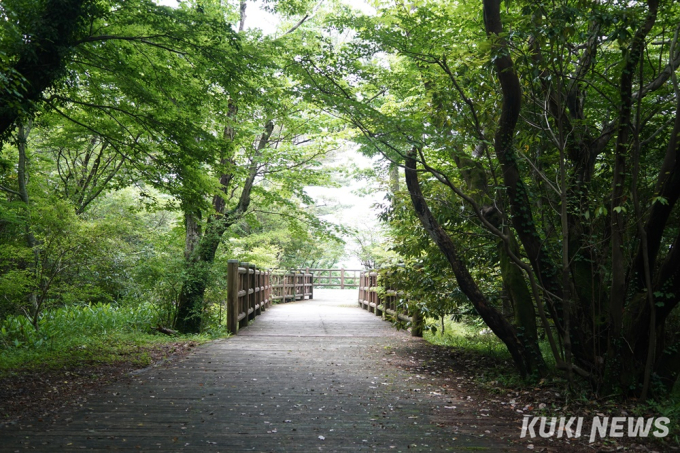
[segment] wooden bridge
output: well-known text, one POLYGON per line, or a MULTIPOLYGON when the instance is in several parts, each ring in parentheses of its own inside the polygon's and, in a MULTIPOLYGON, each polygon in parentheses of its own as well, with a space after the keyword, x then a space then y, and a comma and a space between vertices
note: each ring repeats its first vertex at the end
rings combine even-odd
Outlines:
POLYGON ((190 356, 132 374, 130 378, 87 396, 78 406, 39 420, 22 420, 22 424, 0 426, 0 451, 159 451, 260 452, 369 451, 400 452, 423 451, 511 451, 505 442, 490 439, 482 412, 470 418, 471 411, 460 412, 469 402, 459 396, 449 381, 400 365, 418 362, 426 342, 396 329, 373 313, 358 308, 357 291, 320 289, 313 292, 313 298, 272 305, 275 289, 271 274, 235 262, 229 278, 244 284, 231 295, 240 310, 234 318, 239 325, 239 335, 200 346, 190 356), (242 322, 257 314, 255 323, 242 322))
POLYGON ((237 334, 240 328, 247 326, 249 321, 253 320, 275 302, 285 302, 308 299, 313 299, 315 287, 320 288, 334 287, 342 289, 353 287, 358 288, 358 305, 386 320, 397 319, 408 323, 413 336, 421 337, 423 332, 422 320, 418 311, 409 312, 405 304, 398 304, 398 293, 389 287, 389 274, 382 284, 388 286, 379 292, 378 273, 374 270, 318 269, 310 268, 288 271, 261 270, 251 263, 228 260, 227 326, 230 332, 237 334), (379 293, 383 294, 382 301, 379 297, 379 293))

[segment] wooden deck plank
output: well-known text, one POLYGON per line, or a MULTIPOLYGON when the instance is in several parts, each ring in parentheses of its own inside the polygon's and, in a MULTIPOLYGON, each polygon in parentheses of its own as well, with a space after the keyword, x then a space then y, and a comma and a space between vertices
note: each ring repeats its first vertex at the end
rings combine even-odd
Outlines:
POLYGON ((313 299, 274 306, 234 337, 199 347, 196 352, 180 361, 134 374, 126 381, 107 387, 99 394, 89 396, 80 410, 62 414, 55 422, 33 422, 0 428, 0 451, 203 451, 218 452, 259 451, 263 452, 362 451, 510 451, 505 446, 486 437, 460 435, 448 427, 439 427, 433 421, 433 408, 450 401, 451 396, 431 395, 424 387, 415 392, 412 375, 384 363, 385 351, 402 343, 416 340, 355 305, 356 291, 319 290, 313 299))

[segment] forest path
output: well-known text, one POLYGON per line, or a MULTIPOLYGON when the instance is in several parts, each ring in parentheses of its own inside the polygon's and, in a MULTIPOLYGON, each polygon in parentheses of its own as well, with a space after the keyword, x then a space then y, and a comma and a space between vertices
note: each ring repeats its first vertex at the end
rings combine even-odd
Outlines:
POLYGON ((81 409, 65 414, 55 422, 37 422, 0 431, 0 451, 183 451, 238 452, 388 451, 393 452, 433 451, 512 451, 505 441, 492 439, 480 416, 467 409, 455 390, 428 375, 418 375, 394 364, 393 358, 398 350, 424 342, 357 307, 355 290, 318 290, 314 299, 273 306, 235 337, 200 346, 194 353, 180 360, 132 374, 129 379, 104 388, 101 392, 88 396, 81 409))

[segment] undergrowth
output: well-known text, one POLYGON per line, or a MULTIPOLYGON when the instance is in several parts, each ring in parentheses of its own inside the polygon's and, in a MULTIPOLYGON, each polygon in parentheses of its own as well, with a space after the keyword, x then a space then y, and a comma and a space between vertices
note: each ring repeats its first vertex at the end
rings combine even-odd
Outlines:
POLYGON ((25 316, 12 316, 0 321, 0 376, 17 371, 54 369, 109 364, 121 361, 127 361, 137 366, 149 365, 150 358, 144 349, 157 344, 188 341, 200 343, 227 335, 226 330, 218 325, 207 329, 204 334, 187 336, 169 336, 161 334, 153 330, 159 315, 152 304, 141 304, 134 306, 121 306, 110 304, 74 305, 46 311, 39 320, 36 329, 25 316))
POLYGON ((465 349, 472 352, 473 351, 485 356, 498 359, 506 360, 510 359, 510 355, 502 342, 495 335, 485 332, 489 329, 481 329, 476 326, 445 319, 445 330, 441 329, 440 321, 436 321, 427 319, 427 326, 432 327, 436 326, 439 330, 435 330, 431 328, 425 329, 424 338, 429 342, 438 345, 465 349))

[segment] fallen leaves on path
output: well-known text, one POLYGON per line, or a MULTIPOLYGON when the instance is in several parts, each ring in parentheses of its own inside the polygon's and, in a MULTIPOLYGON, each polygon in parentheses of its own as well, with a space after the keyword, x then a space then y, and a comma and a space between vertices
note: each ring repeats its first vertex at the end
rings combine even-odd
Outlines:
MULTIPOLYGON (((19 423, 25 420, 35 420, 39 423, 46 422, 48 418, 59 418, 59 411, 68 407, 80 407, 87 401, 88 396, 100 391, 106 385, 126 377, 140 366, 135 366, 131 357, 121 356, 119 361, 111 364, 83 363, 73 367, 53 370, 17 370, 0 379, 0 426, 19 423)), ((153 366, 169 358, 176 359, 189 353, 198 344, 192 341, 157 344, 141 347, 134 354, 148 354, 153 366)))

